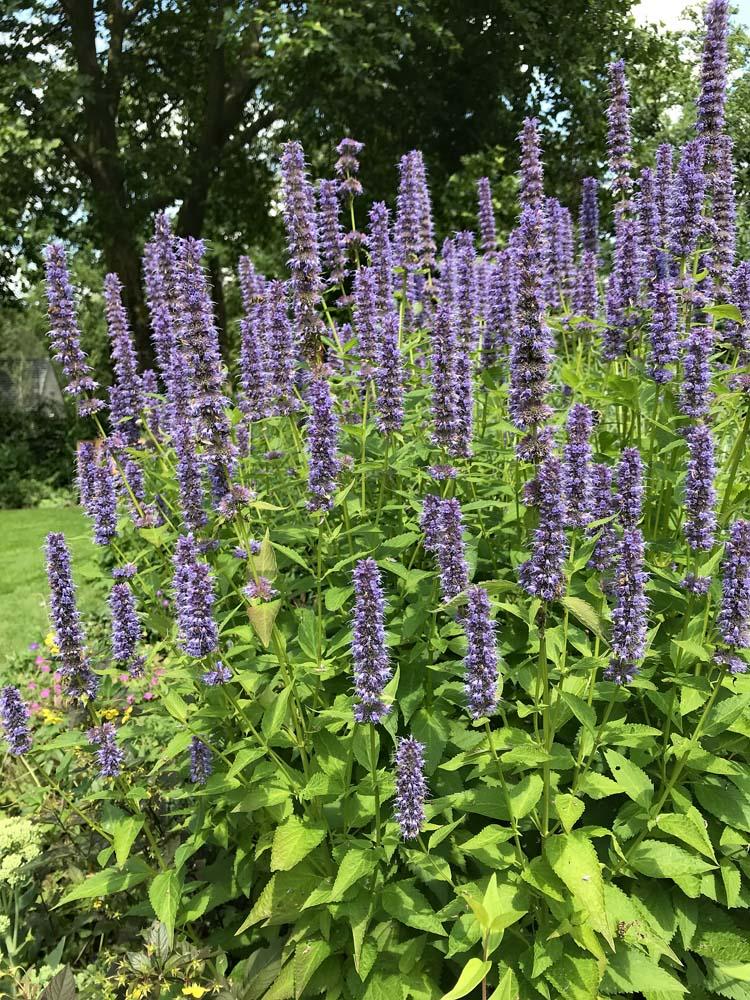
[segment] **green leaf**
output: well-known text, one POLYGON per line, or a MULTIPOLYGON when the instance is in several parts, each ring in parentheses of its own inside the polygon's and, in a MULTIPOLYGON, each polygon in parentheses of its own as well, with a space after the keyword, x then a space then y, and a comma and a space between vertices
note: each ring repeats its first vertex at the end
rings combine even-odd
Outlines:
POLYGON ((409 879, 385 887, 382 894, 381 900, 384 910, 391 916, 408 926, 442 936, 447 936, 446 932, 434 912, 428 901, 409 879))
POLYGON ((734 694, 715 704, 709 713, 703 728, 704 735, 709 736, 719 735, 729 728, 750 705, 750 693, 734 694))
POLYGON ((262 729, 265 736, 269 739, 279 732, 283 726, 287 715, 288 704, 291 694, 290 688, 284 688, 281 692, 277 694, 265 710, 262 721, 262 729))
POLYGON ((304 821, 293 814, 286 822, 276 828, 273 841, 271 859, 271 871, 289 870, 297 864, 322 842, 326 834, 325 824, 304 821))
POLYGON ((703 310, 712 316, 716 319, 728 319, 741 324, 743 320, 742 314, 737 306, 727 303, 704 306, 703 310))
POLYGON ((444 716, 440 713, 422 708, 416 713, 411 722, 412 735, 425 746, 425 773, 429 776, 436 770, 447 742, 449 734, 448 726, 444 716))
POLYGON ((566 691, 559 690, 559 696, 568 707, 573 714, 590 733, 594 734, 596 730, 596 714, 593 708, 586 702, 582 699, 566 691))
POLYGON ((373 871, 378 863, 378 856, 374 851, 357 848, 353 848, 346 853, 341 863, 331 892, 330 901, 340 901, 348 889, 373 871))
POLYGON ((459 848, 462 852, 472 855, 482 864, 492 868, 502 868, 510 866, 513 862, 515 854, 513 847, 508 843, 512 836, 512 830, 493 824, 488 824, 478 834, 461 844, 459 848))
POLYGON ((604 992, 644 993, 650 996, 657 992, 685 994, 687 990, 676 978, 659 966, 657 962, 642 952, 620 944, 614 954, 610 956, 603 984, 604 992))
POLYGON ((159 873, 153 880, 148 891, 149 899, 158 920, 165 925, 171 946, 173 938, 175 922, 180 904, 182 889, 182 878, 175 869, 159 873))
POLYGON ((601 799, 621 792, 620 786, 613 780, 597 772, 590 772, 580 781, 578 792, 593 799, 601 799))
POLYGON ((280 598, 260 605, 246 607, 248 617, 262 644, 267 649, 270 644, 275 621, 282 603, 280 598))
POLYGON ((545 854, 554 872, 564 883, 572 895, 578 909, 587 914, 592 927, 604 936, 606 941, 614 948, 614 943, 605 905, 603 881, 598 857, 591 841, 579 831, 570 834, 558 835, 549 839, 545 847, 545 854))
POLYGON ((73 975, 69 967, 65 966, 52 979, 41 993, 39 1000, 75 1000, 78 996, 73 975))
POLYGON ((294 964, 294 995, 297 1000, 301 998, 306 987, 316 970, 331 953, 331 947, 326 941, 318 939, 313 941, 304 941, 298 944, 295 951, 294 964))
POLYGON ((585 804, 578 798, 571 794, 557 794, 554 799, 554 805, 561 822, 566 833, 570 833, 572 829, 585 810, 585 804))
POLYGON ((182 723, 186 723, 188 712, 188 707, 181 695, 172 689, 167 688, 161 697, 161 701, 169 714, 178 721, 182 723))
POLYGON ((470 958, 464 967, 455 986, 448 992, 442 995, 441 1000, 457 1000, 464 997, 480 984, 492 967, 492 961, 481 961, 478 957, 470 958))
POLYGON ((519 995, 518 982, 514 972, 511 968, 507 968, 499 980, 498 986, 489 999, 490 1000, 518 1000, 519 995))
POLYGON ((145 881, 152 873, 151 868, 138 858, 131 858, 123 868, 109 868, 90 876, 72 889, 56 904, 56 908, 77 900, 104 897, 117 892, 129 889, 145 881))
POLYGON ((312 575, 314 575, 313 570, 297 552, 277 542, 273 542, 273 548, 281 553, 312 575))
POLYGON ((663 841, 645 840, 631 854, 629 860, 630 866, 644 875, 655 878, 673 878, 688 875, 701 874, 715 867, 678 846, 663 841))
POLYGON ((614 780, 625 794, 645 809, 649 808, 653 798, 653 786, 650 780, 643 770, 619 753, 612 750, 606 750, 605 756, 614 780))
POLYGON ((724 823, 739 830, 750 832, 750 803, 740 794, 732 783, 720 781, 703 776, 702 780, 696 782, 693 786, 694 793, 701 806, 724 823))
POLYGON ((324 601, 326 609, 330 612, 334 612, 340 609, 346 603, 353 592, 353 587, 349 586, 345 587, 333 587, 328 589, 325 593, 324 601))
POLYGON ((703 819, 700 813, 692 806, 688 813, 677 813, 663 814, 657 817, 656 824, 662 831, 682 841, 714 861, 716 860, 713 848, 709 839, 703 819))
POLYGON ((579 598, 570 596, 567 596, 562 599, 563 606, 572 614, 588 629, 599 637, 603 636, 602 622, 598 613, 589 603, 579 598))
POLYGON ((111 830, 113 838, 113 845, 117 862, 121 866, 127 861, 132 847, 143 825, 143 821, 133 816, 124 816, 114 823, 111 830))

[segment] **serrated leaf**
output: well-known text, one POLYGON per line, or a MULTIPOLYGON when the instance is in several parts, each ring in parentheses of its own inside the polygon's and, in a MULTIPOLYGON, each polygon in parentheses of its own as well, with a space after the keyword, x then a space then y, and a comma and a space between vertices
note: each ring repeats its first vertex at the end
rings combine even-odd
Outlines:
POLYGON ((581 831, 569 834, 559 835, 549 838, 545 846, 545 854, 554 872, 565 884, 573 896, 578 908, 587 915, 592 927, 604 936, 605 940, 614 948, 614 943, 605 905, 603 882, 599 861, 592 843, 581 831))
POLYGON ((133 816, 124 816, 114 823, 111 829, 115 854, 118 865, 122 866, 128 859, 132 847, 143 825, 143 821, 133 816))
POLYGON ((496 989, 488 1000, 518 1000, 519 993, 518 986, 518 982, 515 973, 511 968, 507 968, 502 975, 496 989))
POLYGON ((650 780, 643 770, 622 755, 613 750, 608 750, 604 753, 613 778, 618 785, 622 792, 645 809, 649 808, 653 798, 653 786, 650 780))
POLYGON ((159 873, 154 879, 148 889, 149 900, 159 921, 165 925, 171 946, 173 938, 175 923, 180 904, 182 889, 182 878, 175 869, 159 873))
POLYGON ((621 790, 617 783, 611 779, 597 772, 588 772, 581 781, 578 788, 578 793, 594 799, 601 799, 615 794, 619 794, 621 790))
POLYGON ((594 710, 587 702, 567 691, 560 690, 559 695, 562 700, 568 707, 573 714, 590 733, 594 734, 596 730, 596 714, 594 710))
POLYGON ((585 810, 585 804, 578 798, 571 794, 557 794, 554 799, 554 805, 558 816, 566 833, 570 833, 572 829, 585 810))
POLYGON ((603 637, 602 623, 599 615, 595 609, 587 602, 583 599, 571 596, 565 596, 562 600, 563 606, 587 628, 599 637, 603 637))
POLYGON ((341 900, 349 888, 368 875, 374 870, 378 863, 378 856, 374 851, 354 848, 346 853, 340 864, 332 890, 330 898, 332 902, 341 900))
POLYGON ((263 646, 267 649, 271 642, 275 621, 281 606, 281 598, 258 605, 252 606, 248 605, 247 614, 250 621, 263 646))
POLYGON ((109 868, 88 877, 80 884, 74 887, 56 904, 55 908, 77 900, 104 897, 111 894, 131 888, 143 882, 152 874, 152 870, 141 859, 133 858, 122 868, 109 868))
POLYGON ((629 865, 648 877, 673 879, 677 877, 701 874, 715 867, 692 854, 682 848, 664 841, 643 840, 629 856, 629 865))
POLYGON ((295 951, 294 964, 294 997, 298 1000, 302 997, 305 988, 316 971, 323 962, 331 953, 331 947, 326 941, 318 939, 313 941, 304 941, 298 944, 295 951))
POLYGON ((40 996, 40 1000, 75 1000, 78 996, 73 975, 69 967, 67 965, 55 975, 42 992, 40 996))
POLYGON ((687 992, 686 987, 682 986, 678 980, 647 955, 640 951, 620 945, 609 959, 603 983, 604 992, 643 993, 650 995, 657 991, 679 995, 687 992))
POLYGON ((271 871, 290 870, 312 851, 325 839, 326 829, 324 824, 301 819, 293 814, 286 822, 276 828, 273 841, 271 859, 271 871))
POLYGON ((455 986, 448 992, 442 995, 441 1000, 457 1000, 464 997, 480 984, 492 967, 492 961, 483 961, 475 957, 469 959, 463 969, 455 986))
POLYGON ((693 809, 687 813, 677 813, 663 814, 657 817, 656 824, 662 831, 682 841, 714 861, 715 855, 702 818, 697 810, 693 809))
POLYGON ((406 880, 388 885, 382 890, 381 903, 384 910, 391 916, 408 926, 442 936, 447 936, 446 932, 434 912, 426 897, 417 889, 412 881, 406 880))

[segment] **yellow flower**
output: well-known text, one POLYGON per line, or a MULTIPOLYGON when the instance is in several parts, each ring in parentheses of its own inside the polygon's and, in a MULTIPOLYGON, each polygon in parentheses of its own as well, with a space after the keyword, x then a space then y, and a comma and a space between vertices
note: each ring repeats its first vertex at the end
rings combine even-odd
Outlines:
POLYGON ((111 721, 119 716, 119 710, 115 708, 111 708, 101 711, 101 717, 106 720, 111 721))
POLYGON ((182 995, 195 998, 202 998, 209 990, 196 984, 190 984, 182 988, 182 995))
POLYGON ((42 708, 39 712, 39 716, 42 722, 52 725, 58 724, 62 722, 64 718, 62 714, 51 710, 47 708, 42 708))
POLYGON ((45 636, 44 643, 47 648, 53 655, 57 655, 59 652, 59 646, 57 645, 55 633, 51 631, 45 636))
POLYGON ((130 718, 132 714, 133 710, 133 706, 131 705, 124 710, 122 719, 123 723, 127 722, 130 718))

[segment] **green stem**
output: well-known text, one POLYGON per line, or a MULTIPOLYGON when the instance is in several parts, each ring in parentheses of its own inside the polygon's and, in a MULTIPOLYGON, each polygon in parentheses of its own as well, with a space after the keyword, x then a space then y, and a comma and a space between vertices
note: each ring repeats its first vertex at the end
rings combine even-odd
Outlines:
POLYGON ((493 743, 489 721, 486 719, 484 725, 490 751, 494 759, 509 816, 510 821, 513 832, 516 857, 518 864, 522 867, 525 859, 521 845, 517 821, 514 815, 510 794, 504 774, 501 762, 493 743))
POLYGON ((375 824, 376 846, 380 848, 381 840, 381 823, 380 800, 380 791, 377 776, 377 759, 376 734, 374 725, 370 723, 370 751, 372 774, 372 779, 375 803, 375 824))

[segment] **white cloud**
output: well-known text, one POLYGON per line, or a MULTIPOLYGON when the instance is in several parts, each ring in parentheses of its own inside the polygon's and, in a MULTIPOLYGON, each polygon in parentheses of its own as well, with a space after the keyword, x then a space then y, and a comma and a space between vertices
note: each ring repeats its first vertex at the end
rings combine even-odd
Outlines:
POLYGON ((682 15, 686 6, 685 0, 641 0, 634 9, 635 20, 640 24, 653 23, 663 23, 669 30, 683 30, 689 28, 690 22, 682 15))

